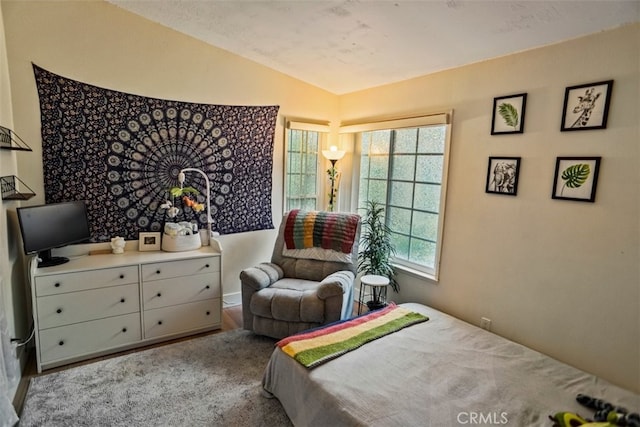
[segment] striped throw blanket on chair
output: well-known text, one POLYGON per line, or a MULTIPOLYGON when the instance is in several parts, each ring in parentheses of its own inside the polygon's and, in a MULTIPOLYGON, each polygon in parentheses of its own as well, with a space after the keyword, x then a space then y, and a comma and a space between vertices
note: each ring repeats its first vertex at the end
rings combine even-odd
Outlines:
POLYGON ((287 249, 305 249, 314 247, 342 252, 347 254, 351 252, 355 239, 359 218, 358 214, 338 213, 319 211, 304 211, 297 209, 290 212, 286 221, 284 233, 284 238, 287 249))

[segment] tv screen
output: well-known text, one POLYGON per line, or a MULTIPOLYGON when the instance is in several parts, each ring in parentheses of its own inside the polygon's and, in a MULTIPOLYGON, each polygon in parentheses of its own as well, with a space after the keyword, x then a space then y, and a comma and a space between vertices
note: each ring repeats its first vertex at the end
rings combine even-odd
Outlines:
POLYGON ((40 259, 37 267, 44 267, 61 264, 68 261, 68 257, 51 257, 51 249, 60 247, 70 244, 89 240, 91 236, 88 221, 86 205, 84 201, 73 201, 35 206, 17 208, 17 214, 20 226, 25 254, 38 254, 40 259))

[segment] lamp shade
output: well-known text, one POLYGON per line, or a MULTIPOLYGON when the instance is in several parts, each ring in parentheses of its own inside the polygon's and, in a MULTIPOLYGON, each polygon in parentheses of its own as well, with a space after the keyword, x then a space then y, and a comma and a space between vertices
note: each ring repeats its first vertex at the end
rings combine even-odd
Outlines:
POLYGON ((336 161, 341 159, 345 155, 345 151, 341 150, 338 150, 336 146, 331 146, 329 150, 323 150, 322 152, 324 157, 328 159, 329 160, 336 161))

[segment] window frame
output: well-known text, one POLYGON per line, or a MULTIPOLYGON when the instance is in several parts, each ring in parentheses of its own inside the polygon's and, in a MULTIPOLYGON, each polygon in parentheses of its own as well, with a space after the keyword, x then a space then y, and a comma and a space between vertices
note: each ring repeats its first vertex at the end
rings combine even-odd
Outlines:
POLYGON ((322 195, 323 190, 320 170, 321 172, 322 159, 321 152, 326 143, 330 130, 329 122, 319 122, 290 120, 286 120, 286 125, 284 130, 283 171, 283 196, 282 201, 283 209, 283 213, 289 210, 288 204, 289 196, 289 172, 290 168, 289 163, 290 131, 295 130, 299 131, 314 132, 318 134, 318 144, 316 156, 316 178, 315 209, 318 210, 323 202, 322 195))
MULTIPOLYGON (((438 216, 437 236, 435 246, 434 264, 433 268, 395 257, 392 260, 393 266, 399 270, 418 277, 428 279, 435 282, 439 281, 439 276, 446 216, 446 200, 451 140, 451 133, 453 110, 445 112, 411 117, 379 120, 342 125, 339 130, 341 134, 352 134, 355 148, 353 179, 353 205, 358 209, 358 202, 360 190, 360 173, 362 153, 362 133, 379 130, 395 130, 433 126, 444 125, 445 129, 442 165, 442 176, 440 186, 440 201, 438 216)), ((387 196, 385 202, 385 220, 387 220, 386 209, 389 205, 389 197, 390 185, 392 181, 391 170, 388 170, 387 179, 387 196)), ((388 167, 393 165, 390 159, 388 167)))

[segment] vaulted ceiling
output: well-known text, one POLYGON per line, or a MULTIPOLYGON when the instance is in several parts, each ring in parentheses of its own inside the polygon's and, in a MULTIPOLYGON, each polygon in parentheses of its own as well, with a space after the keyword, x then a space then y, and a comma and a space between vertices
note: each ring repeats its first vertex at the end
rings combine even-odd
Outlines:
POLYGON ((337 94, 342 94, 398 81, 550 44, 640 21, 640 2, 636 0, 579 0, 527 1, 491 0, 167 0, 106 0, 111 3, 163 25, 337 94))

